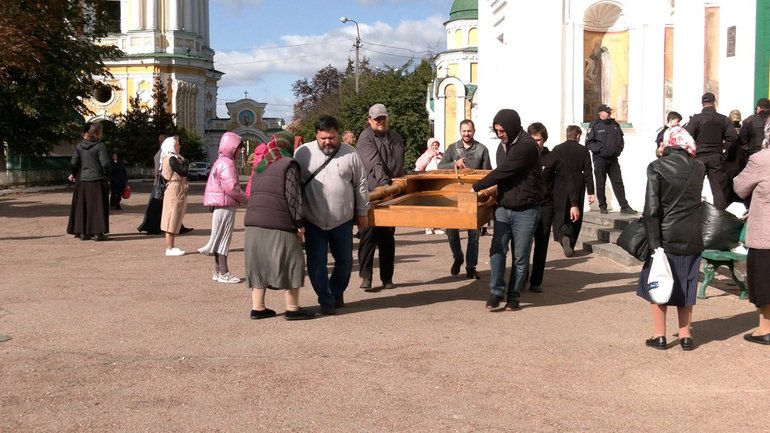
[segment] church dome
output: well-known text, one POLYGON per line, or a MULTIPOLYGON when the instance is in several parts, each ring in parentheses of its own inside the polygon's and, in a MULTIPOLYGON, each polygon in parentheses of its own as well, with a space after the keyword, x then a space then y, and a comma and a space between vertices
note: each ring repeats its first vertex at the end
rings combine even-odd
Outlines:
POLYGON ((478 19, 478 0, 454 0, 451 8, 450 15, 450 21, 467 19, 471 19, 475 20, 478 19))

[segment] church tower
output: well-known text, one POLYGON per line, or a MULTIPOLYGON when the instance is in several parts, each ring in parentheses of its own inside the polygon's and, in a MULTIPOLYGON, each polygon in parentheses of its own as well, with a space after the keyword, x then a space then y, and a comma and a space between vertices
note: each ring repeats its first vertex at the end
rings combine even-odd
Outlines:
POLYGON ((435 57, 436 76, 429 89, 427 108, 434 127, 434 135, 445 148, 459 139, 459 123, 466 118, 476 121, 475 106, 478 78, 478 0, 455 0, 452 5, 448 22, 444 23, 447 39, 447 48, 435 57))
POLYGON ((152 97, 154 81, 160 80, 168 94, 169 106, 165 109, 175 115, 177 125, 197 134, 202 138, 216 116, 217 84, 223 73, 214 69, 214 51, 210 48, 209 31, 209 0, 106 0, 113 23, 111 33, 100 42, 118 46, 125 54, 123 58, 106 60, 105 63, 113 77, 104 79, 105 83, 115 86, 118 90, 99 88, 86 104, 95 114, 92 118, 107 118, 125 112, 129 109, 129 98, 139 98, 141 105, 150 106, 154 103, 152 97))

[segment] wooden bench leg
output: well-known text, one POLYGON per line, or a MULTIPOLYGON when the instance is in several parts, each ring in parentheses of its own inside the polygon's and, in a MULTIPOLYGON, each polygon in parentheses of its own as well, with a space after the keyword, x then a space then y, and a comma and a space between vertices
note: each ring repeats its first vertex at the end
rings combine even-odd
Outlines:
POLYGON ((704 271, 704 278, 702 283, 698 291, 697 297, 700 299, 706 299, 706 288, 713 280, 715 275, 716 267, 708 260, 704 260, 703 273, 704 271))

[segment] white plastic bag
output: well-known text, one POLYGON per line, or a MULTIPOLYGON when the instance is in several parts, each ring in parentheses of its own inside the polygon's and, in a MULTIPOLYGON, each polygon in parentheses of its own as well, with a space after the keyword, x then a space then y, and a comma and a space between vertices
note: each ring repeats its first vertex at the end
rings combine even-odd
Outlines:
POLYGON ((652 257, 652 262, 647 284, 647 288, 652 301, 657 304, 664 304, 668 302, 671 296, 673 285, 673 278, 668 260, 663 248, 659 247, 654 250, 652 257))

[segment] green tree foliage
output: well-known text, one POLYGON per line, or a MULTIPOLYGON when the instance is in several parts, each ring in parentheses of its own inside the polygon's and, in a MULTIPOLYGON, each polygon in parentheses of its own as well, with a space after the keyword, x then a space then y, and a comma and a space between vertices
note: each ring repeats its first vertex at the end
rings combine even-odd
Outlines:
POLYGON ((117 47, 97 45, 96 41, 107 34, 108 17, 102 0, 58 0, 20 1, 3 0, 0 15, 0 33, 3 39, 0 48, 0 142, 6 142, 11 152, 18 155, 41 155, 47 153, 60 138, 80 137, 83 118, 78 114, 87 112, 83 100, 93 94, 99 83, 94 77, 109 76, 102 59, 119 57, 123 54, 117 47))
POLYGON ((118 153, 128 164, 152 166, 154 156, 160 147, 159 135, 169 136, 180 135, 181 152, 187 159, 196 160, 205 158, 204 145, 202 139, 194 133, 178 127, 174 124, 173 115, 168 112, 168 95, 165 87, 160 79, 156 79, 153 89, 153 98, 154 102, 151 108, 141 105, 138 98, 129 98, 130 104, 129 110, 114 119, 114 125, 108 125, 105 129, 104 139, 110 150, 118 153))
MULTIPOLYGON (((368 108, 375 103, 384 103, 389 113, 389 127, 400 134, 405 144, 405 168, 412 169, 416 160, 425 149, 425 143, 432 133, 425 105, 426 90, 433 77, 433 71, 429 59, 424 59, 415 68, 410 61, 398 69, 388 68, 372 70, 368 67, 368 62, 363 62, 359 79, 359 93, 355 94, 355 81, 354 72, 349 63, 344 73, 337 71, 338 77, 336 94, 326 94, 333 103, 325 103, 323 90, 327 87, 317 87, 305 80, 298 80, 293 87, 299 103, 295 107, 295 133, 306 137, 305 141, 314 140, 314 122, 322 113, 337 117, 343 129, 350 129, 359 135, 367 125, 368 108), (301 89, 301 94, 297 94, 297 89, 301 89), (298 105, 303 109, 297 110, 298 105)), ((333 67, 329 66, 318 72, 325 71, 322 76, 333 76, 327 69, 333 67)))

